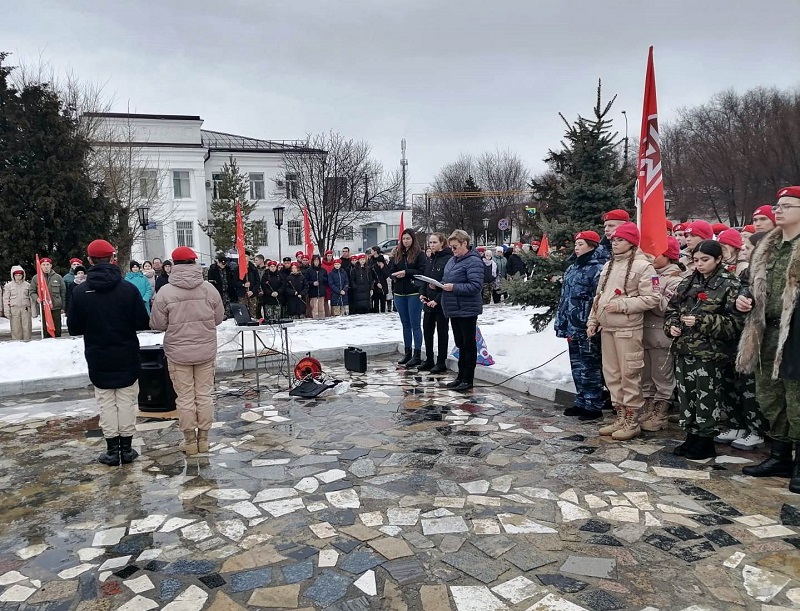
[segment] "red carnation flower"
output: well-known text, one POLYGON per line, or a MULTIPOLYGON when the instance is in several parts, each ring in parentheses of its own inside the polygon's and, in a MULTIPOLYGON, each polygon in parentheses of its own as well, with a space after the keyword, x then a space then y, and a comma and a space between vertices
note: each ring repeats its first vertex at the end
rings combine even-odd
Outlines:
POLYGON ((622 291, 618 288, 617 287, 614 291, 615 295, 622 295, 622 291))
POLYGON ((707 292, 706 294, 705 292, 700 292, 697 297, 698 297, 698 299, 702 301, 706 301, 708 298, 707 292))

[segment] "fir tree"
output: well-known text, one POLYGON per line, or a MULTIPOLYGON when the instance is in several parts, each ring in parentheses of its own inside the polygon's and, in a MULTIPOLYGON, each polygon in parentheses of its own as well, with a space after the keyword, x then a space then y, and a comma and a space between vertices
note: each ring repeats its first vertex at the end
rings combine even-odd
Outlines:
POLYGON ((211 202, 209 223, 200 225, 204 232, 212 238, 217 248, 223 252, 235 247, 236 227, 236 205, 237 199, 240 204, 245 236, 245 245, 253 251, 252 245, 257 225, 263 221, 249 219, 256 206, 256 202, 250 203, 247 199, 249 188, 249 178, 242 174, 234 157, 230 156, 229 161, 224 164, 220 172, 220 183, 217 188, 216 196, 211 202))

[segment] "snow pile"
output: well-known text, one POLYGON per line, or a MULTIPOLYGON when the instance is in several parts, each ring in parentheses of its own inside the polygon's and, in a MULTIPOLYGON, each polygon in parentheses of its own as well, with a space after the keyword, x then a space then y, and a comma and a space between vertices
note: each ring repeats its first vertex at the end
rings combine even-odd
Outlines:
MULTIPOLYGON (((538 334, 532 332, 529 321, 532 311, 513 306, 493 305, 486 307, 478 322, 491 354, 497 363, 491 369, 512 375, 540 365, 566 349, 566 341, 555 337, 552 326, 538 334)), ((301 320, 289 329, 290 350, 296 354, 327 348, 353 346, 357 347, 388 342, 402 342, 402 327, 397 313, 385 313, 331 318, 320 320, 301 320)), ((39 379, 55 376, 67 376, 87 373, 82 338, 47 339, 28 342, 3 342, 0 352, 0 382, 39 379)), ((568 387, 572 384, 568 355, 565 353, 528 375, 538 380, 568 387)), ((233 320, 228 320, 217 328, 220 359, 230 359, 241 347, 240 333, 233 320)), ((280 336, 269 328, 260 328, 259 336, 266 346, 280 349, 280 336)), ((140 345, 156 345, 162 342, 163 334, 156 332, 139 333, 140 345)), ((248 328, 244 333, 246 353, 252 354, 252 335, 248 328)))

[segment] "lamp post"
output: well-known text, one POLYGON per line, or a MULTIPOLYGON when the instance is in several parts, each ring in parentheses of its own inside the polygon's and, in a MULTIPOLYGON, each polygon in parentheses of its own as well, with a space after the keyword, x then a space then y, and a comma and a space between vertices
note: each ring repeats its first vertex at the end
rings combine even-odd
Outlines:
POLYGON ((488 246, 488 230, 490 219, 488 218, 484 218, 482 219, 484 230, 484 246, 488 246))
POLYGON ((284 215, 285 207, 280 205, 273 207, 274 222, 277 229, 278 248, 279 254, 279 260, 283 259, 282 258, 281 245, 281 238, 280 231, 284 221, 284 215))
POLYGON ((147 238, 146 234, 149 224, 149 212, 150 208, 145 203, 137 208, 137 215, 139 224, 143 232, 144 250, 144 257, 146 261, 148 258, 147 238))

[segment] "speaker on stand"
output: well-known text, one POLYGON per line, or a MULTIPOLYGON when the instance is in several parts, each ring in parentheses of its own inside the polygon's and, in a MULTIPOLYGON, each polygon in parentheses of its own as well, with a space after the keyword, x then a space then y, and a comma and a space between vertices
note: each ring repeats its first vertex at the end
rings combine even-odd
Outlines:
POLYGON ((141 346, 139 351, 141 366, 139 378, 139 388, 138 403, 142 412, 166 412, 173 411, 176 406, 176 395, 169 374, 166 357, 162 346, 158 344, 153 346, 141 346))

